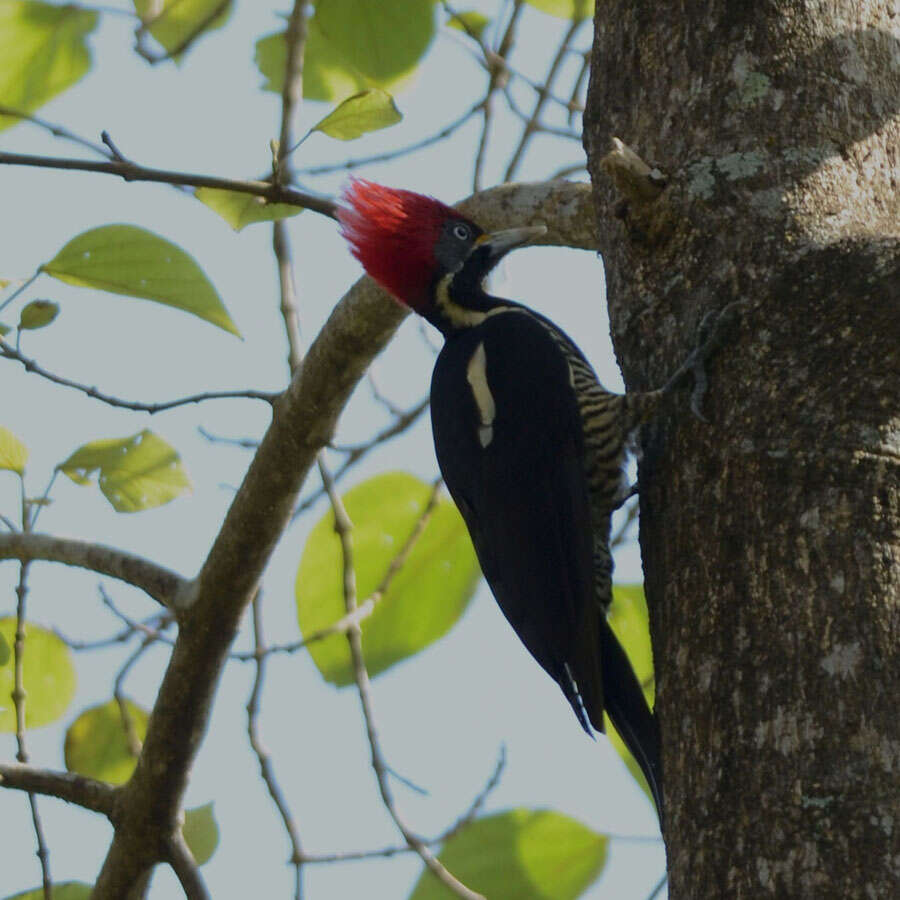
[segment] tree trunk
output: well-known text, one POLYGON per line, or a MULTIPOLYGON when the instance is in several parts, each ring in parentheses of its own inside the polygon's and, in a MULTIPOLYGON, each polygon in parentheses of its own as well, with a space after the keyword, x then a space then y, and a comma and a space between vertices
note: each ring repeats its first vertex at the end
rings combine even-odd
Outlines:
POLYGON ((701 315, 737 298, 746 301, 739 328, 710 365, 705 424, 692 417, 680 396, 642 437, 641 538, 658 682, 657 703, 663 735, 671 898, 900 897, 900 408, 900 9, 895 0, 764 3, 612 0, 598 4, 585 136, 606 267, 613 338, 629 390, 659 386, 690 348, 701 315), (615 135, 668 176, 668 187, 622 201, 600 163, 615 135))

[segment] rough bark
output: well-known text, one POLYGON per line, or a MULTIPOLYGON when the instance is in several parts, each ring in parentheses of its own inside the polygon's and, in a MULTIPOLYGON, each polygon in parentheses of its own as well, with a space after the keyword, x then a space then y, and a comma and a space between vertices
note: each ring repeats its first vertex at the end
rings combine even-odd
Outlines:
POLYGON ((709 426, 692 419, 683 400, 642 436, 641 538, 658 682, 657 702, 663 735, 671 898, 891 897, 900 885, 900 451, 900 13, 897 2, 681 2, 657 4, 615 0, 598 4, 585 136, 607 277, 612 334, 629 389, 656 386, 685 354, 702 313, 737 298, 748 301, 738 335, 710 366, 709 426), (600 165, 615 135, 670 176, 658 198, 623 201, 600 165))

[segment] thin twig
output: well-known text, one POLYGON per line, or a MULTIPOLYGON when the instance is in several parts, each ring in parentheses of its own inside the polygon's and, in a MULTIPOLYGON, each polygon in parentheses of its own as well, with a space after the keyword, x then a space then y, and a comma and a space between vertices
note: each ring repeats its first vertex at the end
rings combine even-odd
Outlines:
POLYGON ((252 690, 246 707, 247 715, 247 727, 250 744, 257 758, 261 775, 284 826, 291 846, 290 862, 295 871, 295 883, 294 898, 298 900, 302 897, 302 865, 305 860, 297 826, 280 786, 275 776, 270 754, 263 744, 259 729, 259 718, 261 695, 265 677, 266 660, 268 655, 263 633, 261 602, 261 592, 257 592, 252 604, 252 610, 254 637, 254 655, 256 670, 252 690))
POLYGON ((330 218, 336 218, 336 206, 333 200, 264 181, 225 178, 201 174, 151 168, 134 163, 111 160, 102 162, 78 159, 0 152, 0 165, 17 165, 108 174, 120 177, 127 181, 163 183, 193 187, 205 187, 259 196, 273 203, 293 205, 324 215, 330 218))
POLYGON ((21 790, 57 798, 89 810, 101 813, 108 817, 112 815, 117 789, 106 783, 73 773, 34 768, 26 765, 0 763, 0 787, 16 790, 21 790))
POLYGON ((410 154, 447 139, 481 110, 483 102, 479 102, 439 131, 434 134, 406 146, 366 157, 350 159, 340 163, 313 166, 296 169, 294 174, 303 175, 322 175, 344 170, 348 171, 371 164, 389 161, 410 154))
POLYGON ((141 750, 142 742, 137 732, 136 723, 128 704, 128 700, 124 694, 123 687, 125 679, 133 667, 152 644, 156 642, 157 638, 151 635, 146 635, 138 646, 127 659, 115 677, 113 688, 113 695, 118 707, 128 751, 132 758, 137 759, 141 750))
POLYGON ((148 560, 111 547, 73 539, 58 538, 42 534, 18 532, 14 534, 0 534, 0 559, 18 559, 22 561, 41 560, 57 562, 86 569, 116 578, 141 589, 163 606, 170 608, 188 600, 187 592, 190 582, 173 572, 148 560))
MULTIPOLYGON (((428 839, 421 839, 429 846, 438 846, 445 843, 473 821, 490 793, 498 785, 506 760, 505 748, 501 746, 497 763, 486 783, 476 796, 466 811, 447 829, 438 836, 428 839)), ((306 854, 304 861, 311 864, 331 863, 390 857, 416 851, 409 844, 404 844, 364 851, 344 851, 328 854, 306 854)))
POLYGON ((21 119, 49 131, 52 135, 75 143, 108 158, 110 157, 109 151, 101 145, 87 139, 58 124, 49 121, 27 112, 0 104, 0 116, 7 116, 21 119))
POLYGON ((59 469, 54 469, 48 481, 48 483, 41 497, 37 500, 28 500, 29 511, 29 531, 33 531, 36 525, 41 512, 49 503, 49 496, 53 486, 59 473, 59 469))
POLYGON ((225 437, 213 434, 201 426, 198 426, 198 431, 205 439, 211 443, 218 443, 241 448, 242 449, 256 450, 259 445, 259 439, 243 438, 235 438, 225 437))
POLYGON ((186 405, 199 403, 211 400, 234 399, 262 400, 272 404, 279 397, 279 393, 250 390, 240 390, 200 393, 170 401, 147 403, 127 400, 103 393, 93 386, 86 385, 48 371, 38 364, 37 361, 24 355, 0 338, 0 356, 20 362, 26 370, 54 383, 77 390, 92 398, 114 407, 154 414, 186 405))
MULTIPOLYGON (((428 407, 429 403, 427 398, 399 417, 396 421, 363 444, 333 448, 341 452, 345 452, 347 456, 332 474, 335 482, 339 482, 348 471, 372 450, 381 444, 405 431, 415 423, 428 407)), ((304 500, 298 504, 292 516, 293 521, 318 501, 326 492, 324 487, 320 487, 304 500)))
POLYGON ((610 541, 610 549, 613 549, 626 541, 627 533, 638 517, 639 513, 639 504, 636 500, 628 506, 624 520, 610 541))
POLYGON ((11 295, 6 298, 0 305, 0 312, 10 304, 20 295, 38 278, 42 271, 39 269, 14 290, 11 295))
MULTIPOLYGON (((346 635, 351 628, 358 628, 361 622, 372 614, 377 603, 381 601, 389 589, 392 582, 404 565, 416 543, 420 538, 437 504, 441 479, 437 479, 433 484, 431 493, 410 534, 389 565, 383 578, 371 595, 362 603, 330 625, 312 632, 301 640, 284 644, 267 646, 262 652, 267 655, 282 653, 291 654, 312 644, 337 634, 346 635)), ((229 654, 229 658, 241 661, 252 661, 258 658, 259 650, 252 652, 237 652, 229 654)))
MULTIPOLYGON (((16 612, 16 625, 13 648, 14 656, 14 685, 11 695, 14 708, 16 728, 17 761, 24 766, 29 762, 26 739, 26 701, 27 695, 24 685, 24 658, 26 646, 26 625, 29 561, 20 561, 19 578, 16 590, 17 603, 16 612)), ((52 881, 49 862, 49 852, 44 836, 42 823, 35 794, 29 790, 28 798, 37 846, 36 854, 40 864, 44 900, 52 900, 52 881)), ((23 531, 27 534, 30 528, 30 517, 25 494, 24 480, 20 475, 21 507, 21 523, 23 531)))
POLYGON ((102 584, 97 587, 101 600, 108 610, 125 624, 131 633, 139 633, 152 642, 165 640, 164 630, 175 621, 173 615, 169 612, 160 613, 153 617, 146 623, 135 620, 118 608, 102 584), (155 627, 149 623, 153 622, 155 617, 157 623, 155 627))
MULTIPOLYGON (((302 865, 303 855, 298 828, 275 776, 270 755, 263 745, 259 731, 258 715, 265 675, 266 660, 260 591, 256 590, 252 602, 256 675, 247 707, 249 741, 258 761, 262 778, 281 818, 291 846, 290 862, 294 869, 294 900, 301 900, 303 893, 302 865)), ((308 0, 294 0, 285 35, 287 53, 282 93, 282 108, 278 147, 274 150, 273 179, 278 186, 288 184, 293 176, 289 154, 293 145, 293 122, 302 101, 302 88, 307 26, 308 0)), ((288 365, 291 375, 301 366, 303 356, 297 295, 289 233, 284 221, 275 221, 273 225, 273 249, 279 273, 280 309, 288 343, 288 365)))
POLYGON ((544 83, 540 88, 530 119, 526 124, 519 143, 507 167, 504 177, 504 181, 509 181, 513 179, 529 143, 539 124, 540 116, 551 93, 553 84, 567 53, 570 43, 583 23, 585 19, 573 19, 566 31, 562 41, 552 62, 544 83))
MULTIPOLYGON (((76 652, 97 650, 128 642, 135 634, 154 634, 157 640, 163 639, 163 635, 161 630, 171 625, 174 619, 170 614, 163 612, 154 614, 142 622, 129 621, 125 628, 118 632, 105 638, 89 640, 78 640, 68 636, 56 628, 52 628, 53 634, 70 649, 76 652)), ((119 611, 115 610, 118 616, 119 611)))
POLYGON ((395 421, 367 441, 356 444, 334 444, 329 447, 333 451, 346 454, 356 461, 373 448, 389 439, 402 433, 418 420, 429 407, 429 399, 425 398, 407 410, 392 408, 391 412, 395 417, 395 421))
MULTIPOLYGON (((360 630, 358 626, 349 629, 347 633, 353 667, 371 753, 371 762, 384 805, 406 842, 419 856, 425 865, 439 881, 456 895, 471 900, 485 900, 482 896, 468 888, 454 877, 433 854, 422 839, 411 831, 397 811, 389 784, 388 769, 378 740, 369 680, 364 660, 360 630)), ((343 565, 343 589, 346 612, 352 613, 356 606, 356 579, 353 564, 352 537, 352 524, 330 474, 320 458, 319 470, 335 515, 335 530, 341 542, 343 565)))
POLYGON ((496 54, 485 54, 485 60, 490 76, 486 94, 483 104, 483 122, 473 170, 473 191, 477 192, 481 189, 483 168, 485 163, 493 113, 493 98, 497 89, 505 86, 508 75, 506 60, 512 50, 519 18, 524 7, 524 0, 515 0, 511 15, 499 44, 496 54))
POLYGON ((176 831, 165 839, 166 858, 177 877, 187 900, 211 900, 211 896, 206 886, 197 864, 180 830, 176 831))
POLYGON ((570 126, 574 125, 578 110, 575 108, 587 78, 590 71, 591 51, 589 50, 582 53, 582 64, 578 74, 575 79, 570 97, 570 110, 568 120, 570 126))
POLYGON ((648 896, 646 900, 654 900, 661 892, 667 882, 667 873, 664 872, 663 874, 648 896))

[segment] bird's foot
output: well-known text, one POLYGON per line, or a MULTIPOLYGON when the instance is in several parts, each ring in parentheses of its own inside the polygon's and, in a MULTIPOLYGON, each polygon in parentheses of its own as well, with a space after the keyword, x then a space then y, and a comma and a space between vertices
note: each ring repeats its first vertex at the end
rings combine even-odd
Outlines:
POLYGON ((688 375, 692 375, 694 384, 690 401, 690 409, 697 418, 706 423, 709 423, 702 411, 702 402, 708 388, 708 378, 705 366, 706 362, 725 342, 731 328, 739 319, 741 310, 746 301, 733 301, 720 310, 710 310, 702 319, 698 329, 696 347, 663 388, 663 393, 667 394, 681 385, 688 375))

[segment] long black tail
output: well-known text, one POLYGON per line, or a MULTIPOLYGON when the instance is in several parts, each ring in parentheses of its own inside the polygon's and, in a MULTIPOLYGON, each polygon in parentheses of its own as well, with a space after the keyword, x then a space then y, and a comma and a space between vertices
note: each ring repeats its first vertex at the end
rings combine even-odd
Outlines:
POLYGON ((650 787, 662 823, 664 813, 662 787, 662 769, 658 720, 647 704, 641 687, 625 652, 605 619, 601 621, 600 642, 604 706, 616 729, 630 752, 638 763, 650 787))

